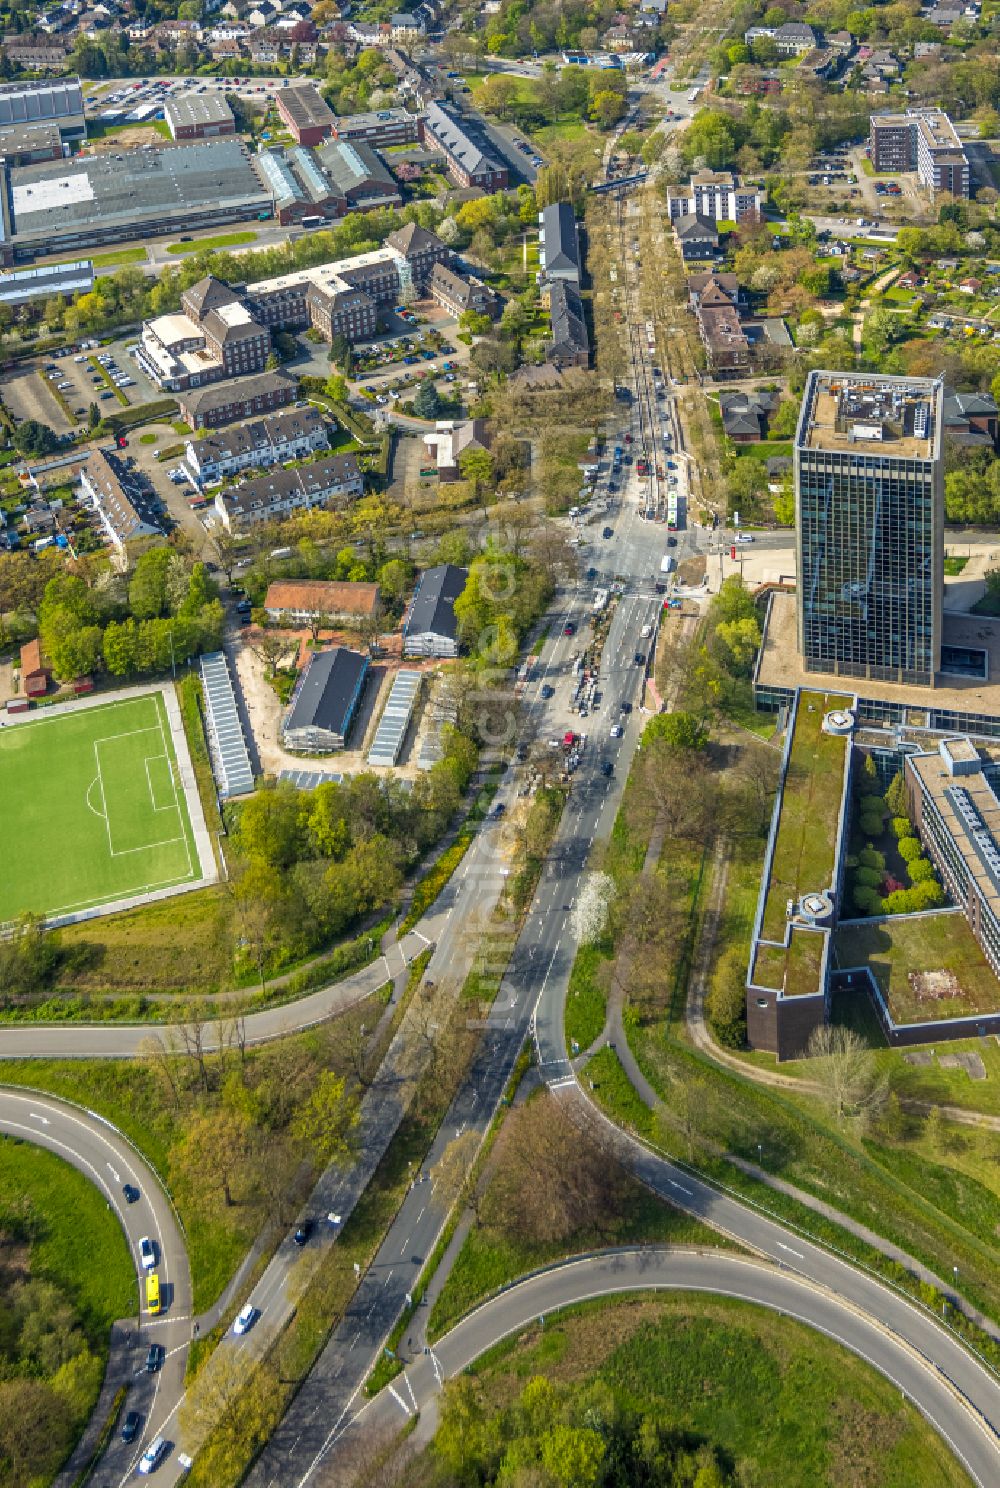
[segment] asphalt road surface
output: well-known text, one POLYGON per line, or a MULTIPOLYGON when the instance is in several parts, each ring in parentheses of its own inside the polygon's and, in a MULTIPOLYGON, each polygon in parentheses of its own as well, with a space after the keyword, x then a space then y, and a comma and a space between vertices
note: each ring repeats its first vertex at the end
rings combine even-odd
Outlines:
POLYGON ((474 1311, 434 1345, 432 1353, 418 1355, 388 1389, 363 1409, 341 1443, 345 1457, 359 1445, 358 1428, 365 1430, 364 1441, 402 1428, 419 1412, 418 1441, 427 1439, 435 1427, 437 1398, 443 1381, 460 1373, 492 1346, 562 1308, 585 1301, 624 1293, 664 1290, 725 1295, 776 1310, 824 1333, 878 1369, 916 1405, 981 1488, 1000 1482, 1000 1443, 990 1427, 977 1421, 945 1372, 871 1317, 858 1312, 835 1295, 786 1271, 753 1260, 715 1252, 685 1252, 656 1247, 637 1251, 611 1252, 566 1263, 523 1281, 474 1311))
MULTIPOLYGON (((121 1383, 129 1384, 124 1410, 138 1410, 143 1422, 135 1442, 127 1446, 116 1433, 102 1461, 102 1469, 129 1474, 146 1444, 167 1427, 182 1391, 191 1327, 191 1283, 185 1242, 170 1201, 149 1165, 114 1126, 81 1108, 44 1095, 7 1087, 0 1089, 0 1132, 48 1149, 69 1162, 97 1186, 120 1221, 136 1267, 137 1299, 142 1298, 141 1324, 138 1313, 130 1326, 118 1327, 108 1375, 113 1376, 112 1391, 121 1383), (163 1311, 157 1319, 145 1311, 145 1272, 139 1262, 139 1241, 149 1236, 155 1247, 163 1311), (161 1346, 166 1357, 157 1372, 145 1372, 146 1353, 151 1342, 161 1346), (138 1191, 138 1198, 129 1204, 122 1191, 125 1183, 138 1191)), ((86 1247, 87 1237, 81 1234, 79 1244, 86 1247)))

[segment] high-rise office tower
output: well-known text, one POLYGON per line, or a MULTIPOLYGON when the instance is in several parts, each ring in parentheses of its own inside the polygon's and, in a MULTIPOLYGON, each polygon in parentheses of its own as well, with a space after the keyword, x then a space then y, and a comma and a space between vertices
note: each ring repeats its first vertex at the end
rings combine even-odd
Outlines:
POLYGON ((942 383, 927 379, 815 371, 808 377, 795 442, 798 647, 807 671, 932 686, 940 665, 943 583, 942 383))

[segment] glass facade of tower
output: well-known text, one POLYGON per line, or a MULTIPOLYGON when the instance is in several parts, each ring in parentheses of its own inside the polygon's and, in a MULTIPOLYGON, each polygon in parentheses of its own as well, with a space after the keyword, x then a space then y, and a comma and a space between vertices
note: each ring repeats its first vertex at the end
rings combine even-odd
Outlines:
MULTIPOLYGON (((795 449, 798 568, 799 648, 808 671, 932 686, 939 667, 943 549, 940 437, 930 437, 930 418, 937 425, 940 399, 934 384, 906 381, 906 394, 923 393, 925 402, 902 403, 896 379, 869 379, 869 405, 898 417, 898 439, 869 412, 866 426, 850 421, 862 416, 857 401, 826 430, 812 424, 810 406, 813 380, 836 374, 811 374, 795 449), (927 429, 929 438, 913 438, 914 408, 921 436, 927 429), (876 403, 888 384, 893 403, 876 403), (927 458, 912 457, 926 449, 927 458)), ((843 405, 843 377, 834 388, 843 405)), ((819 394, 832 407, 831 393, 819 394)))

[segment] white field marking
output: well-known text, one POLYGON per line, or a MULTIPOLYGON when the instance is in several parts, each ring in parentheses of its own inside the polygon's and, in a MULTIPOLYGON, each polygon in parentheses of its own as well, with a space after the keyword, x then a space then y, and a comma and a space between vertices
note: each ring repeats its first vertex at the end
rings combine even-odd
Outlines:
POLYGON ((111 856, 115 858, 131 855, 152 850, 163 846, 172 845, 186 840, 182 836, 145 843, 132 849, 113 850, 111 856))
MULTIPOLYGON (((85 797, 85 802, 88 808, 95 816, 107 820, 106 808, 103 812, 94 807, 91 800, 91 795, 95 785, 101 785, 100 777, 98 774, 93 780, 87 790, 85 797)), ((103 797, 103 785, 102 787, 102 799, 103 797)))
POLYGON ((164 753, 159 755, 145 756, 144 763, 151 803, 151 807, 154 812, 168 811, 176 808, 176 789, 174 792, 175 800, 164 805, 157 805, 155 792, 150 771, 150 763, 161 760, 165 760, 173 784, 173 773, 168 754, 164 753))
POLYGON ((191 881, 192 874, 181 876, 175 876, 126 889, 120 889, 96 898, 89 898, 57 908, 44 911, 46 916, 51 918, 83 908, 96 908, 103 904, 136 897, 154 890, 182 884, 191 881))
POLYGON ((109 856, 114 858, 114 851, 111 836, 110 825, 107 813, 107 797, 104 786, 98 749, 98 741, 95 740, 93 745, 97 772, 97 780, 100 785, 102 798, 105 808, 104 817, 108 841, 109 856))

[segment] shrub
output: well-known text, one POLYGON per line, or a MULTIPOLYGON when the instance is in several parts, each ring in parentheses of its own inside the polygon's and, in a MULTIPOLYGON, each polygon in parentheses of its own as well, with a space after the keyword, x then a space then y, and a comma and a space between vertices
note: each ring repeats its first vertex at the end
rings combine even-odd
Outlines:
POLYGON ((880 873, 884 871, 885 865, 884 855, 878 851, 869 843, 858 855, 858 860, 861 866, 878 870, 880 873))
POLYGON ((872 888, 880 888, 882 879, 882 875, 876 868, 860 867, 855 871, 854 880, 856 885, 872 888))
POLYGON ((911 899, 916 890, 897 889, 887 895, 881 902, 882 913, 889 915, 911 913, 917 907, 911 899))
POLYGON ((908 863, 908 870, 911 883, 916 884, 932 880, 936 878, 934 867, 929 860, 921 856, 908 863))
POLYGON ((924 910, 942 907, 946 904, 946 896, 942 887, 936 880, 926 880, 916 884, 908 893, 911 899, 913 910, 924 910))
POLYGON ((891 824, 891 829, 894 836, 897 840, 912 835, 913 831, 912 822, 906 817, 893 817, 891 824))
POLYGON ((908 863, 921 856, 922 852, 921 844, 918 838, 910 836, 899 839, 898 847, 899 852, 904 861, 908 863))
POLYGON ((852 900, 855 907, 861 914, 867 915, 879 913, 882 905, 881 897, 876 888, 858 884, 854 889, 852 895, 852 900))

